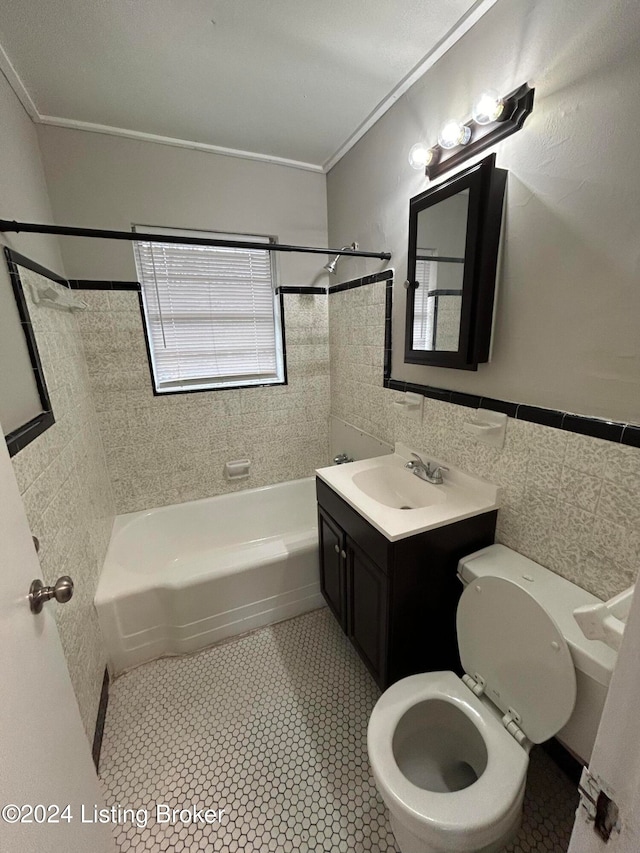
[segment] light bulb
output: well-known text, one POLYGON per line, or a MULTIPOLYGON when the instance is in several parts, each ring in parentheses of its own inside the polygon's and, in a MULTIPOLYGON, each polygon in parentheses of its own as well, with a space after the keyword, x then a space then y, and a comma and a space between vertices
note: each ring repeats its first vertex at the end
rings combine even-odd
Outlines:
POLYGON ((421 170, 431 163, 434 157, 434 153, 433 150, 423 143, 420 142, 413 145, 409 153, 408 160, 411 167, 417 170, 421 170))
POLYGON ((504 110, 504 101, 495 90, 487 90, 480 94, 474 103, 472 110, 472 116, 475 122, 481 125, 484 125, 497 120, 502 114, 504 110))
POLYGON ((445 149, 450 149, 460 145, 464 145, 469 142, 471 135, 471 129, 455 120, 448 120, 442 128, 438 137, 438 142, 441 147, 445 149))

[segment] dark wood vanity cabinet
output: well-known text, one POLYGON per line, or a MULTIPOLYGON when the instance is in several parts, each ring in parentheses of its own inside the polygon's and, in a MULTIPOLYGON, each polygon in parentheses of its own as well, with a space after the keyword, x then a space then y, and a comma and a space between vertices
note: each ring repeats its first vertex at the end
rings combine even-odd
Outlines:
POLYGON ((347 612, 346 595, 346 535, 336 523, 325 513, 319 507, 318 521, 321 576, 321 590, 324 597, 339 623, 345 629, 347 612))
POLYGON ((456 575, 458 561, 465 555, 493 543, 497 512, 493 511, 394 542, 388 540, 322 481, 317 478, 321 590, 332 612, 382 689, 405 676, 427 670, 451 670, 461 673, 456 639, 455 614, 462 587, 456 575))

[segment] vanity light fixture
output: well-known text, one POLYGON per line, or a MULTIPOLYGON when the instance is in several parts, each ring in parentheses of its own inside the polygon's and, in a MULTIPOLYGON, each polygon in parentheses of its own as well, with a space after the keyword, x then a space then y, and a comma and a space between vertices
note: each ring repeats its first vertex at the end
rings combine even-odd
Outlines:
POLYGON ((442 128, 438 137, 438 143, 440 147, 448 150, 456 147, 460 145, 466 145, 470 141, 472 132, 470 127, 452 119, 447 121, 442 128))
POLYGON ((474 102, 472 110, 472 118, 463 123, 453 119, 447 121, 443 126, 438 136, 438 144, 430 147, 421 142, 413 146, 409 155, 409 161, 414 170, 424 168, 428 178, 433 179, 454 168, 476 154, 486 149, 520 129, 533 108, 534 89, 524 84, 503 98, 494 90, 483 91, 474 102))
POLYGON ((434 149, 429 147, 424 143, 420 142, 413 145, 409 153, 409 163, 413 169, 422 170, 436 159, 436 153, 434 149))
POLYGON ((486 90, 480 94, 474 103, 472 110, 472 115, 473 121, 480 125, 485 125, 494 121, 498 121, 504 112, 505 102, 495 90, 486 90))

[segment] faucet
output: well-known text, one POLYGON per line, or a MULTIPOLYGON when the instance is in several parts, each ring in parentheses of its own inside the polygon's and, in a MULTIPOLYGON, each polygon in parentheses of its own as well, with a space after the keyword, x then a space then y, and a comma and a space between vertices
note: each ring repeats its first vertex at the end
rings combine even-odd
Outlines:
POLYGON ((355 460, 351 457, 350 457, 345 453, 341 453, 334 457, 334 464, 338 465, 352 462, 355 460))
POLYGON ((430 461, 425 463, 418 454, 412 452, 412 455, 417 461, 409 460, 404 467, 412 471, 414 475, 425 481, 435 485, 439 485, 443 483, 443 472, 450 470, 444 466, 436 466, 432 468, 430 461))

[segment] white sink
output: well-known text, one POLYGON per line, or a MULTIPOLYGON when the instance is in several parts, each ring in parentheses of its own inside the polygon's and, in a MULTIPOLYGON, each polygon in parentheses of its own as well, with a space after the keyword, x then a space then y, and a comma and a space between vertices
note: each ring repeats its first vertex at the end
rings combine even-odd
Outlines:
POLYGON ((388 507, 403 510, 412 510, 425 507, 444 502, 446 498, 445 492, 438 487, 420 479, 407 469, 395 467, 389 464, 382 463, 352 475, 352 483, 367 496, 388 507))
POLYGON ((315 473, 361 515, 392 542, 397 540, 499 508, 499 488, 489 482, 473 477, 441 460, 434 459, 426 453, 419 452, 419 456, 435 465, 447 465, 450 470, 445 472, 443 485, 428 484, 404 467, 411 457, 411 449, 401 444, 396 444, 394 453, 360 461, 318 469, 315 473))

